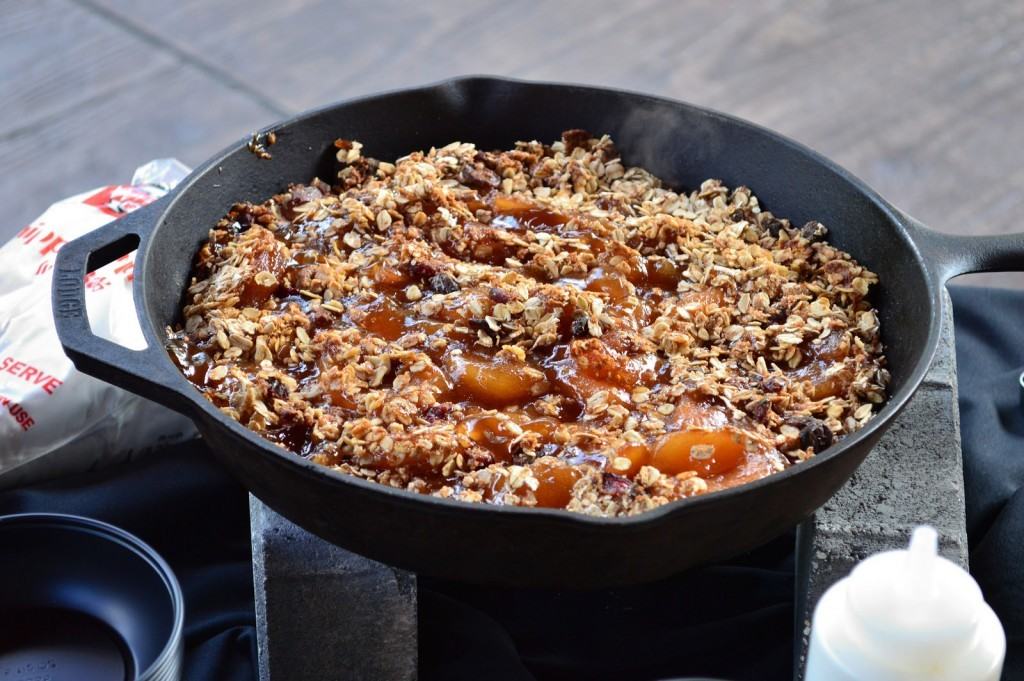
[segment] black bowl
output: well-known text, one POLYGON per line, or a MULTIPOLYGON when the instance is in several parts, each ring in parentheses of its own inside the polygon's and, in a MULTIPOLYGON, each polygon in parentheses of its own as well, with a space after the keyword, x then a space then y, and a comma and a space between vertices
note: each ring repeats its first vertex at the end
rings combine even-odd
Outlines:
POLYGON ((0 679, 59 681, 175 681, 180 679, 184 606, 179 584, 167 564, 149 546, 123 530, 92 519, 60 514, 20 514, 0 517, 0 679))

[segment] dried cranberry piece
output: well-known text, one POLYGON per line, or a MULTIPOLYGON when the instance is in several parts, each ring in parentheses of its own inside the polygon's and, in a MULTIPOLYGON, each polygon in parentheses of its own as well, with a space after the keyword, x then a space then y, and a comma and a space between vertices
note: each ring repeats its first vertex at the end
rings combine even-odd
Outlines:
POLYGON ((451 403, 436 403, 423 412, 423 416, 427 421, 434 422, 448 418, 452 410, 452 406, 451 403))
POLYGON ((827 234, 827 229, 822 223, 815 221, 809 221, 802 226, 799 231, 800 236, 810 242, 822 241, 827 234))
POLYGON ((507 292, 500 288, 496 287, 492 287, 489 291, 489 297, 493 302, 501 304, 507 303, 511 300, 511 296, 507 292))
POLYGON ((762 221, 761 225, 764 231, 774 238, 778 238, 780 236, 781 232, 787 225, 785 221, 774 218, 771 218, 766 220, 762 221))
POLYGON ((749 208, 735 209, 729 216, 729 219, 733 222, 738 222, 742 221, 753 222, 755 218, 754 213, 749 208))
POLYGON ((287 400, 289 396, 289 390, 282 382, 275 378, 272 377, 268 379, 268 383, 271 394, 280 399, 287 400))
POLYGON ((590 336, 589 328, 589 317, 584 313, 577 311, 572 318, 571 332, 573 336, 578 338, 590 336))
POLYGON ((633 485, 632 481, 625 477, 615 474, 606 472, 602 474, 602 491, 606 494, 617 496, 629 492, 633 485))
POLYGON ((438 268, 434 263, 417 260, 407 264, 407 273, 414 279, 421 281, 426 281, 438 273, 438 268))
POLYGON ((761 423, 766 423, 768 414, 771 412, 772 406, 771 402, 766 399, 761 399, 752 402, 747 405, 747 411, 753 419, 761 423))
POLYGON ((800 447, 805 449, 813 448, 816 453, 822 452, 834 442, 834 435, 825 423, 819 419, 808 416, 790 417, 786 421, 787 425, 799 428, 800 447))
POLYGON ((466 186, 482 190, 489 190, 499 186, 501 181, 497 173, 485 167, 465 165, 461 168, 458 178, 459 182, 466 186))
POLYGON ((437 293, 444 294, 452 293, 461 289, 458 283, 451 275, 444 273, 434 275, 430 278, 428 284, 431 290, 437 293))

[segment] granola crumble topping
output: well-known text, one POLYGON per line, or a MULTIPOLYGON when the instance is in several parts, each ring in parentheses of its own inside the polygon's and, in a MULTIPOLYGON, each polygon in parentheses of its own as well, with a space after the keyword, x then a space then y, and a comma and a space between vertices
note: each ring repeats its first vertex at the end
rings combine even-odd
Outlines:
POLYGON ((235 204, 198 253, 180 329, 168 329, 171 351, 185 374, 222 411, 274 443, 349 474, 408 490, 469 501, 562 508, 595 515, 633 515, 677 499, 759 479, 808 458, 864 424, 884 400, 887 378, 876 313, 865 296, 878 277, 824 240, 827 230, 819 221, 796 226, 763 210, 750 190, 709 180, 690 193, 676 193, 642 168, 625 167, 611 139, 572 129, 551 145, 522 141, 509 151, 489 152, 458 142, 386 163, 365 157, 358 141, 336 140, 340 169, 334 187, 316 178, 260 204, 235 204))

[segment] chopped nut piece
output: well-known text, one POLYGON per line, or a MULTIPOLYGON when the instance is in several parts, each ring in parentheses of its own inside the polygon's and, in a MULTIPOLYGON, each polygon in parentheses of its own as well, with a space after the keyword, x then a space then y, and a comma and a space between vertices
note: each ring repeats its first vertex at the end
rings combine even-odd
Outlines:
POLYGON ((632 462, 629 458, 623 457, 616 457, 612 462, 612 469, 618 472, 622 472, 627 471, 633 466, 632 462))
POLYGON ((273 273, 266 271, 261 271, 255 275, 254 280, 260 286, 269 288, 277 285, 277 279, 273 273))
POLYGON ((709 444, 692 445, 689 452, 691 459, 698 461, 708 460, 711 459, 714 454, 715 450, 714 446, 709 444))

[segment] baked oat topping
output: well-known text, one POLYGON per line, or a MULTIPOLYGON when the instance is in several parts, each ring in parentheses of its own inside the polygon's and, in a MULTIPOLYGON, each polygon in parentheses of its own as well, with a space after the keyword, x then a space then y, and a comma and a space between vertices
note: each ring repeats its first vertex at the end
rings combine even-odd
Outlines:
POLYGON ((340 170, 333 186, 316 178, 259 204, 236 204, 211 232, 197 256, 181 329, 168 329, 171 352, 188 378, 222 411, 276 444, 349 474, 408 490, 468 501, 562 508, 595 515, 632 515, 678 499, 758 479, 803 461, 864 424, 884 400, 887 380, 877 315, 866 296, 878 277, 824 240, 827 230, 819 221, 796 226, 763 210, 750 190, 709 179, 691 193, 677 193, 642 168, 625 167, 611 139, 572 129, 551 145, 522 141, 509 151, 487 152, 460 141, 388 163, 368 158, 357 141, 336 140, 340 170))

